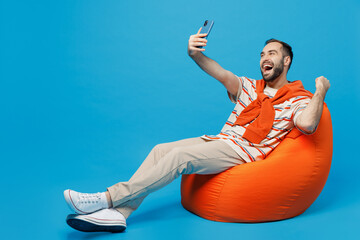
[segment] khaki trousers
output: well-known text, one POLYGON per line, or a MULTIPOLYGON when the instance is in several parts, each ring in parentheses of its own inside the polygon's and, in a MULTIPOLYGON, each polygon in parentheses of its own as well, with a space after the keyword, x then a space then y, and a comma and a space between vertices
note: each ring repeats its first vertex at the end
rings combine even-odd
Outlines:
POLYGON ((231 147, 224 142, 217 140, 211 141, 196 137, 173 142, 156 145, 129 181, 118 183, 108 188, 114 208, 123 214, 127 218, 136 210, 147 195, 161 188, 183 174, 216 174, 237 165, 245 162, 231 147))

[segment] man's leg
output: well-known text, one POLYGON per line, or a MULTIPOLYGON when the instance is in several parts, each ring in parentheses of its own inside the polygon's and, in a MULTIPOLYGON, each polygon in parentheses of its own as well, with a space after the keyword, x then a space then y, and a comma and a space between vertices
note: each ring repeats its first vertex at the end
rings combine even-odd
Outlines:
POLYGON ((137 177, 141 175, 150 168, 157 164, 159 160, 174 148, 178 147, 182 147, 195 145, 207 142, 208 140, 203 139, 199 137, 194 137, 196 138, 189 138, 177 141, 166 143, 159 144, 154 147, 140 166, 137 170, 132 176, 129 181, 132 179, 137 177))
MULTIPOLYGON (((105 231, 106 232, 123 232, 126 228, 126 219, 140 204, 145 196, 138 198, 133 201, 128 201, 127 205, 125 204, 116 210, 112 208, 112 202, 107 201, 110 197, 109 192, 97 193, 94 194, 80 193, 69 189, 64 191, 64 196, 66 201, 71 209, 79 214, 69 214, 66 220, 69 226, 80 231, 91 232, 105 231), (125 216, 121 213, 124 212, 125 216)), ((181 146, 192 146, 206 142, 206 140, 199 138, 194 138, 186 139, 175 142, 157 145, 150 153, 131 179, 139 177, 150 168, 151 168, 157 164, 161 158, 174 148, 181 146)))
MULTIPOLYGON (((69 206, 72 210, 79 214, 88 214, 92 213, 101 209, 112 208, 113 206, 110 195, 108 191, 101 193, 87 194, 89 193, 81 193, 68 189, 64 191, 64 195, 65 199, 69 206)), ((199 144, 203 143, 207 141, 199 137, 195 138, 191 138, 169 143, 161 144, 155 146, 148 156, 135 173, 130 180, 136 177, 138 177, 144 174, 144 172, 156 165, 159 160, 160 159, 175 147, 193 145, 199 144)), ((132 205, 125 206, 124 208, 128 208, 130 206, 132 210, 141 203, 142 199, 136 199, 137 202, 133 202, 132 205)), ((126 212, 126 209, 122 211, 126 212)))
MULTIPOLYGON (((213 174, 218 173, 239 164, 245 163, 231 147, 224 142, 220 141, 210 141, 200 140, 204 142, 193 145, 185 144, 182 146, 170 147, 163 151, 158 149, 148 155, 154 156, 146 160, 136 173, 134 174, 128 182, 121 182, 108 188, 112 200, 113 206, 127 218, 139 206, 142 201, 148 194, 157 190, 166 185, 182 174, 213 174), (153 157, 157 155, 159 157, 153 157)), ((156 148, 161 148, 160 146, 156 148)))
MULTIPOLYGON (((174 148, 194 145, 204 143, 208 141, 199 137, 190 138, 177 141, 173 142, 159 144, 154 147, 140 166, 130 179, 129 182, 138 177, 142 175, 151 168, 157 164, 159 160, 174 148)), ((143 196, 128 202, 124 204, 117 207, 116 209, 120 212, 127 218, 129 217, 131 213, 137 209, 142 202, 146 196, 143 196)), ((109 194, 109 191, 105 193, 109 194)))

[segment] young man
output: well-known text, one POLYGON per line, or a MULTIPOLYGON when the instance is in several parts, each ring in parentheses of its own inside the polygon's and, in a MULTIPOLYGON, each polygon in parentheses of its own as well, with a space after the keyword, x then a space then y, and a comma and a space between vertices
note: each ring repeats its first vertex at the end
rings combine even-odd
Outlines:
POLYGON ((205 49, 198 46, 206 46, 205 34, 200 34, 200 29, 197 34, 190 36, 188 47, 188 54, 204 71, 219 81, 226 87, 230 100, 236 104, 234 109, 220 133, 215 136, 208 135, 162 144, 155 146, 142 164, 128 182, 120 182, 108 188, 106 192, 93 194, 79 193, 72 190, 64 190, 64 196, 69 207, 78 214, 70 214, 67 218, 67 223, 72 227, 78 230, 87 232, 98 231, 121 232, 126 228, 126 220, 134 210, 136 210, 146 196, 171 182, 182 174, 216 174, 236 165, 264 159, 281 141, 291 130, 294 126, 305 134, 312 134, 316 129, 321 117, 325 95, 330 86, 329 81, 323 77, 316 78, 316 90, 314 95, 304 89, 300 81, 289 82, 286 77, 292 62, 293 55, 291 47, 286 43, 273 39, 267 41, 260 56, 260 68, 263 78, 262 80, 255 80, 244 77, 238 77, 225 69, 202 53, 205 49))

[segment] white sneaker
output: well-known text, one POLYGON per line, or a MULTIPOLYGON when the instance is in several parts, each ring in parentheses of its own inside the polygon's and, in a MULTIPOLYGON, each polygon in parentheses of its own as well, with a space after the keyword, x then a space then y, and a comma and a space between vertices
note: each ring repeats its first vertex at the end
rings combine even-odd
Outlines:
POLYGON ((105 193, 94 193, 96 194, 80 193, 69 189, 64 191, 64 196, 67 203, 71 210, 72 210, 79 214, 87 214, 106 208, 108 208, 108 205, 105 193))
POLYGON ((126 228, 126 219, 121 213, 111 207, 110 209, 105 209, 95 212, 91 214, 83 215, 72 214, 68 215, 66 221, 69 226, 77 230, 85 232, 123 232, 126 228))

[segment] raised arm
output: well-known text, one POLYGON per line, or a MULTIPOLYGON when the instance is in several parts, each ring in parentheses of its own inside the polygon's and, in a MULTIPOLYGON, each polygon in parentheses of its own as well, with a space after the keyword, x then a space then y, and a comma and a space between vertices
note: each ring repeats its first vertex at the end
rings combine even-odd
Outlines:
POLYGON ((322 76, 317 78, 316 77, 315 83, 316 81, 316 90, 310 102, 307 106, 300 114, 296 120, 296 126, 298 127, 305 132, 309 134, 313 133, 316 129, 319 123, 322 113, 325 96, 330 86, 329 80, 322 76))
POLYGON ((197 34, 190 36, 188 46, 188 53, 190 57, 194 60, 199 67, 211 76, 220 81, 231 94, 236 96, 238 91, 239 86, 239 82, 236 76, 231 72, 221 67, 218 63, 206 56, 202 52, 206 50, 203 48, 198 48, 198 46, 206 46, 207 40, 204 38, 207 34, 200 34, 201 28, 200 28, 197 34))

